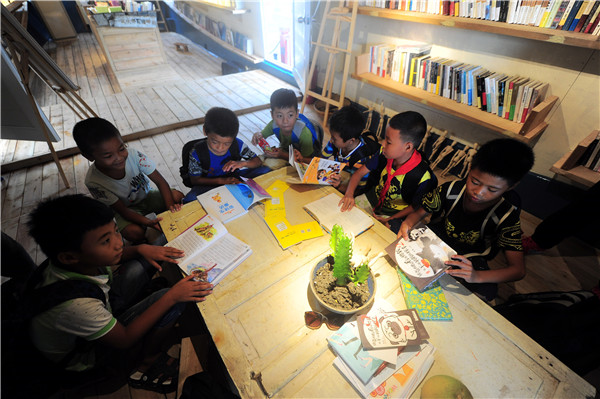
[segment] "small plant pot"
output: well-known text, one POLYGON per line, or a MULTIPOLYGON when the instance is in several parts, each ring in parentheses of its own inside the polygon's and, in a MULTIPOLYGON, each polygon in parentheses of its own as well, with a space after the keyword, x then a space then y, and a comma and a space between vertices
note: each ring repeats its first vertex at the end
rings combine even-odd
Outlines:
MULTIPOLYGON (((324 258, 315 265, 311 271, 310 278, 310 290, 314 296, 319 305, 331 312, 344 315, 349 315, 362 312, 371 306, 375 299, 376 285, 374 277, 371 271, 368 278, 365 283, 368 288, 368 298, 364 299, 363 303, 356 307, 350 308, 345 308, 338 306, 330 300, 324 299, 321 293, 323 290, 323 286, 316 287, 315 280, 319 273, 321 268, 326 267, 328 268, 328 258, 324 258)), ((324 273, 328 273, 328 270, 325 270, 324 273)), ((355 284, 350 282, 350 285, 355 284)))

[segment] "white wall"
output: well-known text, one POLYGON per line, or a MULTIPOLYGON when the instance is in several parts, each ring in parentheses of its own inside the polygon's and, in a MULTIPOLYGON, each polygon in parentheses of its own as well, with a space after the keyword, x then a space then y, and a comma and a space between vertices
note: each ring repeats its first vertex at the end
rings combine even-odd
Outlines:
MULTIPOLYGON (((536 41, 482 32, 358 15, 354 38, 353 56, 366 52, 369 45, 381 43, 392 43, 399 38, 433 43, 432 56, 442 56, 464 62, 483 65, 488 69, 503 73, 527 76, 550 83, 548 95, 559 96, 559 101, 547 118, 549 126, 534 146, 536 160, 533 171, 551 178, 555 175, 548 169, 568 151, 573 148, 594 129, 600 128, 600 60, 599 51, 536 41)), ((346 88, 346 97, 365 105, 383 100, 386 107, 396 111, 414 110, 422 113, 431 126, 448 130, 454 135, 471 142, 483 143, 491 139, 501 137, 501 134, 396 95, 349 78, 346 88)), ((322 82, 327 60, 319 58, 319 86, 322 82)), ((342 62, 338 62, 338 71, 334 85, 334 92, 339 92, 342 62)), ((342 31, 341 38, 347 38, 347 31, 342 31)), ((312 28, 317 30, 314 36, 318 33, 318 24, 314 24, 312 28)), ((353 73, 354 59, 351 69, 353 73)))

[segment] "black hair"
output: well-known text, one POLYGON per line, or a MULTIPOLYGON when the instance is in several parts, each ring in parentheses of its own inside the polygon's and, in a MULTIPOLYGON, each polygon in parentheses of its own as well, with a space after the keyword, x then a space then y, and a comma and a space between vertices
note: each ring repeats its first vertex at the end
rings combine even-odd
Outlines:
POLYGON ((361 135, 365 126, 365 121, 361 112, 356 108, 352 106, 346 106, 333 113, 329 121, 329 125, 330 131, 334 131, 338 133, 344 142, 354 138, 358 139, 361 135))
POLYGON ((73 127, 73 137, 82 154, 87 157, 90 157, 95 148, 100 144, 115 137, 121 137, 119 130, 109 121, 98 117, 92 117, 79 122, 73 127))
POLYGON ((216 134, 222 137, 229 137, 236 138, 239 130, 239 121, 237 116, 231 109, 220 107, 213 107, 207 111, 203 128, 205 133, 205 134, 212 133, 216 134))
POLYGON ((534 162, 534 154, 531 148, 523 142, 509 138, 501 138, 492 140, 482 145, 474 156, 471 165, 471 169, 475 169, 506 180, 509 186, 512 186, 521 180, 533 166, 534 162))
POLYGON ((416 149, 419 146, 427 130, 427 124, 425 118, 420 113, 413 111, 407 111, 395 115, 388 122, 389 126, 396 130, 399 130, 402 138, 405 141, 411 142, 416 149))
POLYGON ((111 222, 114 217, 114 213, 110 207, 90 197, 79 194, 75 194, 49 199, 40 203, 31 214, 28 223, 29 233, 47 256, 56 263, 58 253, 69 251, 80 251, 84 234, 88 232, 111 222))
POLYGON ((291 108, 298 109, 298 100, 296 94, 293 90, 281 88, 273 92, 270 98, 270 106, 272 111, 279 108, 291 108))

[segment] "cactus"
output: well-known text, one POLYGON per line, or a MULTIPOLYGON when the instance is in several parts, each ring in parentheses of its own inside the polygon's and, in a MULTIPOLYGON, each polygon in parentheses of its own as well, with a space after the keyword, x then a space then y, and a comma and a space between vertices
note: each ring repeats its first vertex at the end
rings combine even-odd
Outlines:
POLYGON ((355 268, 350 266, 350 261, 352 257, 352 240, 343 232, 343 228, 335 224, 332 230, 330 239, 331 255, 334 259, 333 270, 333 275, 336 279, 337 286, 345 286, 350 280, 356 284, 365 282, 368 278, 370 269, 367 263, 365 262, 355 268))

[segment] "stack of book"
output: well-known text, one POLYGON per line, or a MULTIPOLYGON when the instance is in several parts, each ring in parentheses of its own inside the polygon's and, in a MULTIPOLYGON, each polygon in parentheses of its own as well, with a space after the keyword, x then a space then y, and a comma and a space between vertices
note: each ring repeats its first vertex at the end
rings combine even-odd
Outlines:
MULTIPOLYGON (((597 130, 588 136, 587 140, 590 142, 583 150, 580 157, 576 163, 577 165, 581 165, 593 171, 600 172, 600 131, 597 130)), ((580 144, 576 150, 583 146, 580 144)), ((563 165, 565 168, 567 167, 563 165)))
POLYGON ((379 302, 367 316, 360 315, 356 321, 348 322, 328 338, 329 345, 337 356, 334 362, 335 366, 362 396, 397 398, 410 396, 433 365, 435 348, 425 340, 429 337, 415 309, 399 311, 383 311, 379 302))
POLYGON ((532 26, 551 29, 578 32, 599 35, 600 31, 598 24, 600 17, 600 2, 595 0, 468 0, 360 0, 359 5, 364 6, 441 15, 469 18, 532 26))

